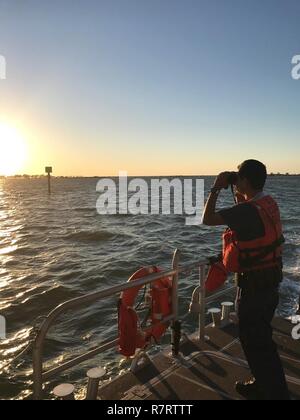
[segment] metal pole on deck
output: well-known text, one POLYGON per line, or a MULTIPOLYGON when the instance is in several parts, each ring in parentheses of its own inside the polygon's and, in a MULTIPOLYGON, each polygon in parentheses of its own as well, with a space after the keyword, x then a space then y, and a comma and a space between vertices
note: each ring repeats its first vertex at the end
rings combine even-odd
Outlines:
POLYGON ((43 373, 43 367, 41 355, 41 348, 35 343, 34 342, 33 351, 33 399, 36 400, 40 400, 42 397, 43 381, 42 377, 43 373))
MULTIPOLYGON (((172 311, 174 318, 172 322, 172 344, 171 342, 172 348, 172 353, 174 357, 178 356, 179 352, 180 341, 181 335, 181 324, 178 318, 178 280, 179 276, 178 272, 173 276, 172 289, 172 311)), ((178 270, 180 256, 180 252, 177 248, 173 255, 172 265, 172 269, 178 270)))
POLYGON ((46 167, 45 170, 46 174, 47 172, 48 180, 48 192, 50 195, 51 191, 51 174, 53 170, 52 171, 52 167, 46 167))
POLYGON ((199 284, 200 288, 199 299, 200 308, 199 319, 199 340, 204 342, 205 338, 205 323, 206 309, 205 294, 206 296, 205 289, 205 268, 207 268, 203 265, 201 265, 199 271, 199 284))
MULTIPOLYGON (((172 311, 176 321, 178 318, 178 280, 179 276, 178 272, 173 276, 172 293, 172 311)), ((172 265, 172 269, 177 270, 178 270, 180 255, 180 250, 176 249, 173 255, 172 265)))
POLYGON ((105 376, 106 372, 106 370, 102 368, 92 368, 87 372, 88 382, 86 397, 86 400, 97 400, 99 385, 101 379, 105 376))
POLYGON ((74 393, 75 389, 74 385, 68 383, 64 383, 59 385, 54 388, 53 393, 58 399, 63 400, 75 400, 74 393))

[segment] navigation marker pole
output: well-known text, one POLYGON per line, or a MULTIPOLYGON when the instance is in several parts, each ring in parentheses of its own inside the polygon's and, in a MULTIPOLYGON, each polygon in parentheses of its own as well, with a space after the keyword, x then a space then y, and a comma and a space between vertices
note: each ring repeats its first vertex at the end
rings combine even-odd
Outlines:
POLYGON ((46 166, 45 171, 48 175, 48 193, 51 194, 51 179, 52 167, 47 167, 46 166))

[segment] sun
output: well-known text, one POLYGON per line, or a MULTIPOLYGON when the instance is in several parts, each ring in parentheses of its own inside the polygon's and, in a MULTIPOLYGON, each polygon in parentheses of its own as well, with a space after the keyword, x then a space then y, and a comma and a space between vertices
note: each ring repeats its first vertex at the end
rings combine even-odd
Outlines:
POLYGON ((27 153, 25 140, 16 128, 8 124, 0 122, 0 175, 13 175, 18 173, 22 169, 24 164, 26 160, 27 153))

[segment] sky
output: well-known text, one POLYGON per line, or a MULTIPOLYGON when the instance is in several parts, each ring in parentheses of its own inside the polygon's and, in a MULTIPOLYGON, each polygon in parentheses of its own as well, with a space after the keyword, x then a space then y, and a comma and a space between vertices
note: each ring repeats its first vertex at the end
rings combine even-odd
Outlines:
MULTIPOLYGON (((17 129, 27 148, 26 159, 19 169, 19 173, 42 174, 46 165, 53 165, 54 175, 111 176, 124 169, 130 175, 198 175, 215 174, 224 170, 234 170, 240 162, 251 157, 261 160, 267 165, 269 172, 300 172, 300 117, 300 81, 291 77, 292 57, 300 53, 300 2, 295 0, 126 0, 0 0, 0 55, 6 59, 6 80, 0 80, 0 120, 17 129)), ((0 151, 5 158, 7 138, 1 138, 0 151)))

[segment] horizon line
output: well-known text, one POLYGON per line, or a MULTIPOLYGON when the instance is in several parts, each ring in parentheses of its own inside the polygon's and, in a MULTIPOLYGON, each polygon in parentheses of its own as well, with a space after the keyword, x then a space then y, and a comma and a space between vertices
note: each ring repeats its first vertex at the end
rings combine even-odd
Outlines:
MULTIPOLYGON (((217 177, 219 174, 188 174, 190 175, 182 174, 176 174, 162 175, 156 174, 158 175, 128 175, 128 178, 141 178, 160 177, 158 178, 167 177, 217 177)), ((51 178, 118 178, 120 175, 57 175, 51 174, 51 178)), ((0 178, 42 178, 47 177, 47 174, 16 174, 12 175, 0 175, 0 178)), ((281 173, 277 172, 277 173, 272 172, 267 174, 269 176, 300 176, 300 173, 291 173, 287 172, 285 173, 281 173)))

